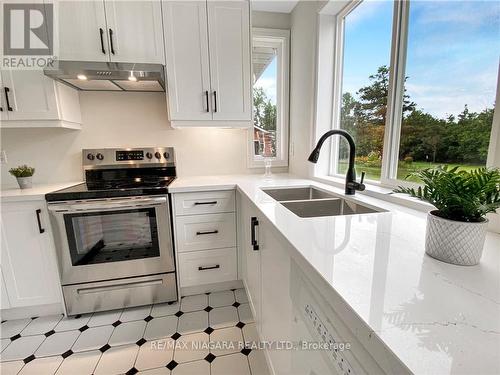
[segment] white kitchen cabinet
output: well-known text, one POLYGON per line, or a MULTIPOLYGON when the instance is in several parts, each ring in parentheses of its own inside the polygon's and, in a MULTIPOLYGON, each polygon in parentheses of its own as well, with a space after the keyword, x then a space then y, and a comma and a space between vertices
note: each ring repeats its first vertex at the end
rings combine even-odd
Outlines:
POLYGON ((179 275, 179 284, 181 288, 202 286, 202 285, 234 281, 238 280, 236 215, 235 190, 221 190, 217 191, 173 193, 173 221, 175 245, 177 253, 177 267, 179 275))
POLYGON ((169 116, 171 121, 182 120, 212 120, 212 114, 210 102, 211 98, 209 59, 207 21, 206 1, 164 1, 163 6, 166 58, 167 79, 169 108, 169 116))
POLYGON ((46 4, 54 4, 54 40, 55 52, 60 60, 91 61, 109 61, 109 51, 104 2, 103 0, 91 1, 75 1, 59 0, 52 2, 46 0, 46 4))
POLYGON ((261 253, 259 249, 260 240, 259 215, 257 210, 248 198, 244 197, 242 194, 238 194, 238 204, 237 208, 239 213, 239 260, 241 264, 241 278, 243 279, 248 295, 249 300, 258 330, 260 331, 261 327, 262 284, 261 277, 261 253), (254 229, 254 238, 256 245, 252 241, 252 226, 254 229), (254 245, 258 246, 257 249, 254 245))
POLYGON ((105 1, 106 18, 108 30, 109 46, 111 61, 118 62, 141 63, 153 63, 164 64, 165 59, 164 50, 161 4, 159 0, 153 1, 105 1))
POLYGON ((251 127, 251 82, 249 1, 206 1, 188 2, 163 0, 163 9, 167 76, 169 115, 172 127, 206 126, 251 127))
POLYGON ((0 127, 5 128, 32 127, 62 127, 79 129, 81 125, 81 117, 79 95, 77 91, 54 80, 44 75, 42 70, 2 70, 0 73, 1 77, 2 113, 2 122, 0 127))
POLYGON ((56 53, 60 60, 143 63, 157 63, 164 64, 164 53, 163 32, 160 0, 148 1, 107 1, 103 0, 89 1, 75 1, 59 0, 54 2, 54 10, 56 23, 55 38, 56 53))
POLYGON ((2 203, 1 210, 1 259, 2 275, 4 279, 10 307, 23 307, 58 303, 61 301, 60 286, 55 251, 51 234, 45 201, 30 201, 28 202, 20 202, 2 203))
MULTIPOLYGON (((262 340, 278 342, 282 340, 289 340, 292 336, 293 309, 290 294, 290 274, 291 262, 289 244, 277 231, 272 224, 265 219, 251 201, 242 194, 238 194, 238 208, 241 212, 239 225, 240 241, 240 252, 241 272, 249 297, 258 330, 262 340), (257 248, 254 247, 252 239, 256 241, 257 248), (257 221, 257 225, 252 223, 252 219, 257 221), (253 225, 255 233, 252 237, 252 229, 253 225)), ((294 372, 290 365, 293 351, 285 350, 269 350, 268 354, 274 368, 272 372, 278 374, 288 374, 294 372)))
POLYGON ((178 254, 179 260, 179 269, 181 285, 185 287, 235 280, 237 279, 237 255, 236 248, 225 248, 221 249, 217 249, 184 253, 178 254))
POLYGON ((3 273, 1 267, 1 263, 0 266, 0 310, 10 308, 10 304, 9 299, 7 293, 5 282, 3 277, 3 273))
POLYGON ((222 213, 220 214, 212 214, 185 216, 179 216, 176 218, 177 252, 186 252, 200 250, 232 247, 236 246, 236 234, 235 213, 222 213))
POLYGON ((251 119, 251 84, 250 61, 250 38, 249 5, 247 1, 214 1, 208 0, 208 7, 210 60, 210 68, 211 86, 214 98, 213 120, 239 120, 243 121, 251 119))
MULTIPOLYGON (((261 314, 260 329, 261 339, 265 341, 274 342, 281 340, 292 340, 293 334, 293 309, 291 295, 290 281, 291 261, 289 244, 267 219, 260 219, 259 236, 260 268, 262 288, 261 293, 261 314)), ((293 351, 287 350, 269 350, 268 352, 275 374, 289 374, 294 372, 294 368, 291 367, 293 351)))

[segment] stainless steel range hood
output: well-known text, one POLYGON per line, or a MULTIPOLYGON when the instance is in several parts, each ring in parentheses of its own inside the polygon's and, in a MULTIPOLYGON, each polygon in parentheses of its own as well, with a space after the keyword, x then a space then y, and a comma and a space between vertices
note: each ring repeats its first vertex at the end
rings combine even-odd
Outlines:
POLYGON ((54 79, 80 90, 89 91, 125 91, 158 92, 165 91, 164 67, 159 64, 144 64, 101 62, 58 61, 53 68, 44 69, 44 74, 54 79))

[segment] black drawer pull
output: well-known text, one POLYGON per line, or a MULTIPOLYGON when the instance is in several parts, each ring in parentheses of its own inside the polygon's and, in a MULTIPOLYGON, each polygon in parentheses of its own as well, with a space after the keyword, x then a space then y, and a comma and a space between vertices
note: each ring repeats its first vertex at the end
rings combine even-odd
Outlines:
POLYGON ((198 231, 197 230, 196 235, 203 235, 216 234, 220 232, 218 230, 214 230, 212 231, 198 231))
POLYGON ((197 205, 214 205, 218 203, 218 201, 211 201, 207 202, 196 202, 194 203, 195 207, 197 205))
POLYGON ((199 271, 215 269, 219 269, 221 265, 217 264, 213 266, 204 267, 202 266, 198 267, 198 269, 199 271))
POLYGON ((4 87, 5 96, 7 109, 9 111, 13 111, 13 109, 10 104, 9 95, 10 89, 8 87, 4 87))
POLYGON ((113 31, 110 27, 109 31, 110 47, 111 52, 114 56, 115 53, 113 43, 113 31))
POLYGON ((41 221, 41 216, 40 218, 41 213, 41 209, 37 209, 36 212, 37 219, 39 231, 39 233, 44 233, 46 229, 42 228, 41 221))
POLYGON ((106 53, 104 46, 104 39, 103 41, 104 30, 101 28, 99 28, 100 37, 101 47, 101 51, 103 54, 107 54, 106 53))
POLYGON ((251 220, 251 244, 253 248, 254 252, 255 251, 259 250, 259 247, 258 242, 256 238, 256 226, 260 225, 259 224, 257 217, 252 217, 251 220))

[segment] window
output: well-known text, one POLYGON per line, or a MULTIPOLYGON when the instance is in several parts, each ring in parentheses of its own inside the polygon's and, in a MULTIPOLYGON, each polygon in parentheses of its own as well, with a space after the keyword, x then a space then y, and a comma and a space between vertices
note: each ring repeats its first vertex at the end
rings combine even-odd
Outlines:
POLYGON ((253 81, 253 115, 254 125, 249 135, 249 165, 253 167, 261 167, 265 159, 272 160, 272 166, 288 166, 288 103, 289 99, 288 88, 289 30, 282 30, 253 28, 253 51, 252 55, 253 81))
MULTIPOLYGON (((355 3, 344 18, 342 75, 341 80, 341 95, 339 127, 349 132, 355 140, 357 154, 356 163, 356 169, 366 171, 366 179, 379 180, 381 171, 384 131, 386 119, 388 88, 388 77, 390 60, 392 21, 393 8, 392 3, 385 1, 355 3)), ((349 147, 346 140, 342 138, 339 143, 337 172, 342 174, 346 173, 348 165, 349 147)))
POLYGON ((490 139, 495 101, 500 43, 499 2, 440 2, 412 1, 409 8, 404 88, 405 92, 398 157, 397 178, 404 179, 410 172, 431 166, 445 164, 457 165, 464 170, 485 167, 490 139))
MULTIPOLYGON (((352 134, 356 143, 356 173, 366 172, 366 178, 391 186, 399 184, 412 172, 436 165, 446 164, 466 169, 471 169, 486 165, 492 127, 499 127, 498 121, 493 122, 498 79, 500 40, 500 3, 491 1, 433 1, 412 0, 408 1, 354 1, 336 15, 335 65, 333 103, 331 108, 341 108, 332 116, 332 127, 346 130, 352 134)), ((332 149, 333 154, 330 175, 345 175, 348 146, 336 140, 332 149)))

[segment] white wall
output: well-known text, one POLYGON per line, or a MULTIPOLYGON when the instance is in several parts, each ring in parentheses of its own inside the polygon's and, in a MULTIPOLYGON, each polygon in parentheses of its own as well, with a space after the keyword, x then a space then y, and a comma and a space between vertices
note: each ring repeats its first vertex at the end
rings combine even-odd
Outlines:
POLYGON ((326 3, 322 1, 301 1, 295 7, 291 16, 291 75, 290 98, 290 154, 289 169, 291 173, 305 177, 310 176, 311 166, 307 159, 312 149, 312 133, 314 118, 315 76, 316 56, 317 17, 318 11, 326 3))
POLYGON ((286 29, 290 29, 291 25, 291 19, 290 14, 284 13, 267 12, 259 11, 252 11, 252 26, 255 27, 265 28, 286 29))
POLYGON ((174 146, 177 158, 177 172, 179 176, 194 175, 250 173, 246 166, 247 130, 235 129, 172 129, 167 119, 165 93, 139 93, 81 92, 80 97, 83 122, 82 130, 77 131, 58 129, 4 129, 0 130, 1 140, 1 148, 7 152, 8 164, 1 165, 2 186, 16 186, 15 179, 7 173, 9 168, 25 163, 36 167, 34 183, 44 183, 82 180, 81 153, 82 148, 150 146, 174 146))

